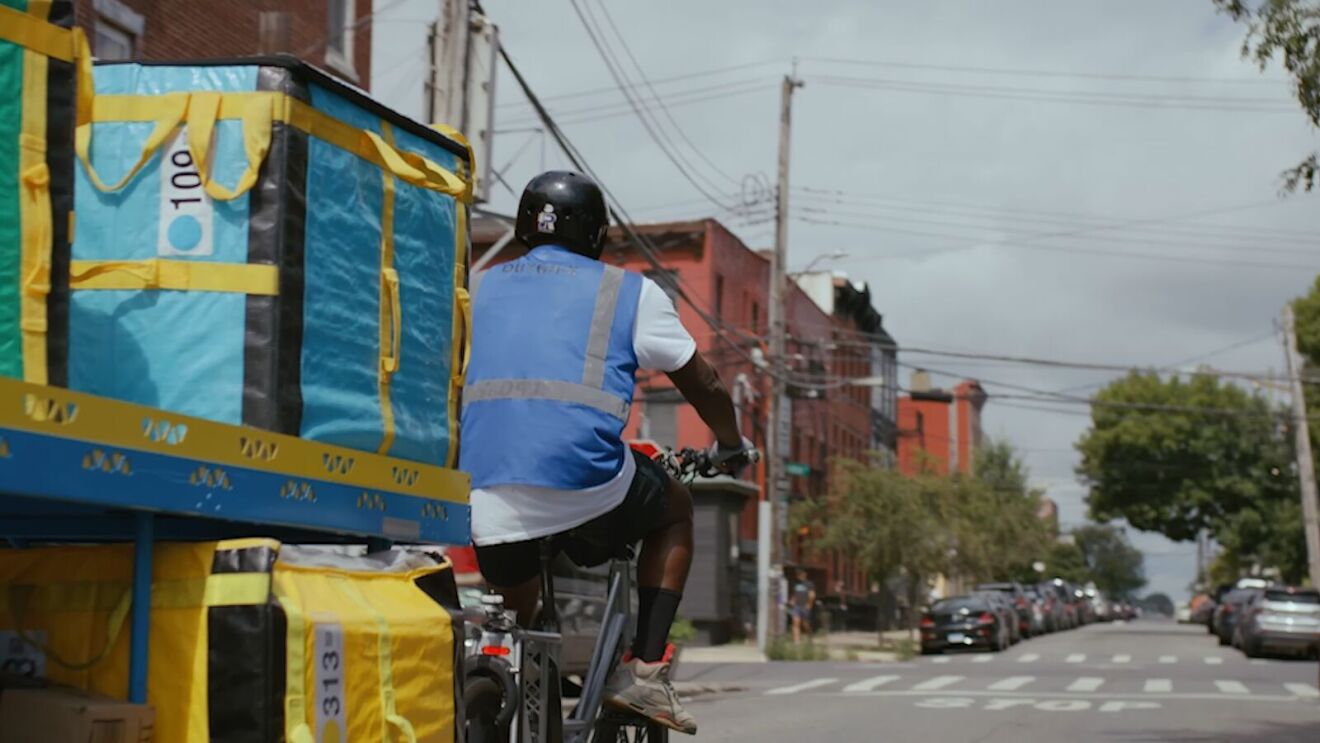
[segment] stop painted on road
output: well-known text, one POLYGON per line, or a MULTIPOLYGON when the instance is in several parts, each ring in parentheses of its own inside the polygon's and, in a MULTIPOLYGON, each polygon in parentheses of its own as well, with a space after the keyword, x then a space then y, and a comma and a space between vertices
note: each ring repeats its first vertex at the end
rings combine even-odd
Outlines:
POLYGON ((1100 712, 1112 713, 1129 711, 1158 709, 1162 707, 1161 703, 1148 701, 1108 701, 1094 705, 1090 700, 1076 699, 1059 699, 1037 700, 1028 698, 978 699, 963 697, 934 697, 915 701, 917 707, 932 709, 978 709, 988 711, 1000 711, 1017 708, 1028 708, 1049 712, 1077 712, 1089 710, 1093 708, 1100 712))

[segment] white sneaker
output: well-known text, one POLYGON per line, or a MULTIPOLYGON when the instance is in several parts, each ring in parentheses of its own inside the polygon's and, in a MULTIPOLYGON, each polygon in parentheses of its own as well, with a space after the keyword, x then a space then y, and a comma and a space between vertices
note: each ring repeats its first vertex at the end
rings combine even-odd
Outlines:
POLYGON ((646 663, 627 653, 607 682, 605 688, 605 701, 614 707, 637 714, 679 732, 694 735, 697 731, 697 724, 694 717, 683 708, 669 678, 674 645, 670 644, 661 660, 653 663, 646 663))

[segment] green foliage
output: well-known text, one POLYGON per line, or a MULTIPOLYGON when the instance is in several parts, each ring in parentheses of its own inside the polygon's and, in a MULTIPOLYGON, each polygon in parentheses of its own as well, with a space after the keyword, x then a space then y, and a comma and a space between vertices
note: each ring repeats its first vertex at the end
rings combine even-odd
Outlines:
POLYGON ((919 606, 924 602, 925 581, 940 574, 956 574, 973 581, 1003 579, 1030 569, 1031 563, 1045 555, 1052 541, 1046 524, 1037 517, 1041 495, 1027 487, 1027 472, 1008 444, 996 441, 978 451, 975 477, 930 475, 906 476, 894 471, 845 460, 839 462, 832 491, 826 499, 796 503, 790 514, 795 528, 808 527, 814 534, 813 547, 822 550, 836 550, 848 554, 874 581, 885 582, 899 575, 907 577, 908 605, 919 606))
POLYGON ((1299 575, 1306 562, 1297 512, 1299 499, 1285 414, 1262 397, 1208 375, 1196 375, 1188 380, 1135 372, 1110 384, 1093 398, 1092 427, 1076 445, 1084 458, 1077 472, 1090 489, 1087 499, 1092 517, 1102 521, 1121 518, 1136 528, 1161 533, 1174 540, 1189 541, 1207 529, 1226 550, 1218 569, 1224 575, 1258 564, 1277 567, 1285 577, 1299 575))
MULTIPOLYGON (((1313 126, 1320 126, 1320 15, 1314 2, 1302 0, 1213 0, 1218 9, 1235 20, 1247 23, 1248 31, 1242 47, 1243 56, 1254 60, 1261 69, 1277 57, 1292 78, 1296 97, 1313 126)), ((1309 191, 1315 187, 1320 166, 1315 152, 1283 173, 1284 189, 1294 192, 1299 186, 1309 191)))
POLYGON ((1145 613, 1152 614, 1160 614, 1166 616, 1173 616, 1175 612, 1176 608, 1174 603, 1169 596, 1163 593, 1152 593, 1139 600, 1138 604, 1145 613))
POLYGON ((1139 550, 1132 546, 1122 528, 1107 524, 1090 524, 1073 530, 1072 534, 1076 549, 1082 558, 1088 575, 1098 588, 1113 598, 1127 599, 1147 582, 1144 571, 1144 556, 1139 550))
POLYGON ((774 639, 767 648, 767 656, 769 660, 780 661, 823 661, 829 659, 828 648, 823 644, 816 644, 812 638, 808 637, 800 644, 794 644, 791 635, 784 635, 774 639))
POLYGON ((1045 561, 1047 568, 1047 576, 1051 578, 1057 577, 1076 584, 1085 584, 1090 578, 1085 558, 1079 547, 1073 541, 1060 541, 1053 544, 1045 561))
POLYGON ((678 617, 671 627, 669 634, 669 640, 676 645, 681 645, 691 640, 696 637, 696 630, 692 622, 687 619, 682 617, 678 617))
POLYGON ((1192 540, 1202 528, 1218 532, 1232 514, 1259 504, 1291 497, 1295 484, 1289 474, 1290 449, 1280 432, 1281 414, 1260 397, 1210 375, 1197 375, 1186 381, 1175 377, 1166 380, 1154 373, 1133 372, 1103 389, 1093 398, 1092 427, 1076 445, 1083 457, 1077 473, 1090 488, 1087 499, 1092 517, 1101 522, 1123 517, 1137 529, 1160 532, 1177 541, 1192 540))

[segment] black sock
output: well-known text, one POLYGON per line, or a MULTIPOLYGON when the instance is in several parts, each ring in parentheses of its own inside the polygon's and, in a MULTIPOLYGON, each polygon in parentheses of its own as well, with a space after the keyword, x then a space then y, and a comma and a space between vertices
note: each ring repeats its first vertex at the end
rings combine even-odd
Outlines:
POLYGON ((670 628, 675 618, 682 594, 662 588, 641 588, 639 592, 639 618, 637 640, 634 644, 634 655, 644 662, 651 663, 661 660, 664 654, 668 639, 670 628), (649 611, 642 610, 640 604, 649 603, 649 611), (648 601, 643 592, 653 592, 648 601))
POLYGON ((638 611, 635 635, 631 650, 633 656, 641 658, 644 643, 649 631, 651 615, 656 597, 660 590, 656 587, 642 587, 638 586, 638 611))

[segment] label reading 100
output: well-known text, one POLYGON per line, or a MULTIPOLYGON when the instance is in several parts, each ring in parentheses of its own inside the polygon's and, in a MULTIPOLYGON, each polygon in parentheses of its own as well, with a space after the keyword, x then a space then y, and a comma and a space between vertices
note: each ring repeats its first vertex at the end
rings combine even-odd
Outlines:
POLYGON ((186 126, 170 140, 162 155, 157 254, 161 256, 208 256, 214 253, 212 234, 213 218, 213 204, 204 187, 200 171, 187 144, 186 126))

